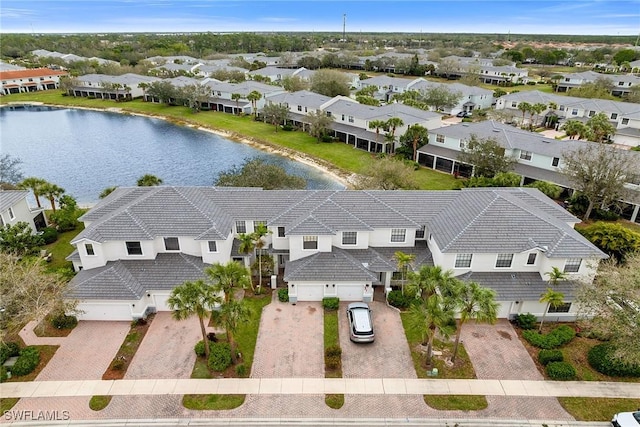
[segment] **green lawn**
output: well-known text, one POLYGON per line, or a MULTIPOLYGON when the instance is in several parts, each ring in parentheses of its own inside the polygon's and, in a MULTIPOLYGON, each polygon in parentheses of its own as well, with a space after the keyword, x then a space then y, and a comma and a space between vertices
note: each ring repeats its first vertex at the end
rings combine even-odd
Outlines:
POLYGON ((251 311, 250 318, 239 327, 235 337, 239 350, 242 354, 247 373, 250 373, 253 361, 262 311, 263 308, 271 302, 271 292, 243 299, 251 311))
POLYGON ((212 395, 185 395, 183 398, 183 406, 192 410, 227 410, 234 409, 242 405, 245 399, 245 395, 212 395))
POLYGON ((52 254, 52 260, 48 265, 48 271, 55 271, 61 268, 71 268, 71 262, 64 259, 72 253, 75 248, 69 242, 84 229, 84 223, 80 222, 78 226, 75 230, 60 233, 56 241, 48 245, 43 246, 43 248, 52 254))
POLYGON ((628 412, 637 410, 640 406, 640 401, 636 399, 610 398, 595 398, 573 397, 559 397, 558 399, 563 408, 578 421, 610 421, 615 413, 622 412, 628 412))
POLYGON ((90 409, 94 411, 99 411, 107 407, 110 402, 112 398, 112 396, 97 395, 91 397, 89 404, 90 409))
MULTIPOLYGON (((324 349, 336 346, 340 348, 338 316, 337 310, 330 310, 324 309, 324 349)), ((325 403, 330 407, 334 409, 340 409, 344 404, 344 394, 327 394, 325 397, 325 403)), ((325 377, 330 378, 342 378, 341 363, 337 369, 329 369, 325 364, 325 377)))
MULTIPOLYGON (((299 131, 276 131, 274 126, 255 121, 252 116, 236 116, 226 113, 207 111, 193 113, 189 108, 144 102, 137 100, 120 103, 112 101, 62 96, 59 90, 46 91, 13 95, 0 99, 0 103, 36 101, 54 105, 106 109, 119 109, 132 113, 140 113, 154 116, 165 117, 168 121, 183 125, 199 126, 229 133, 232 140, 248 139, 254 142, 286 151, 291 150, 291 155, 302 153, 308 156, 318 163, 337 169, 344 176, 354 173, 360 173, 376 158, 372 154, 342 143, 319 143, 306 133, 299 131)), ((415 173, 421 189, 435 190, 459 188, 459 183, 450 175, 422 168, 415 173)))
POLYGON ((0 401, 0 413, 4 414, 6 412, 10 410, 19 400, 19 398, 1 398, 0 401))

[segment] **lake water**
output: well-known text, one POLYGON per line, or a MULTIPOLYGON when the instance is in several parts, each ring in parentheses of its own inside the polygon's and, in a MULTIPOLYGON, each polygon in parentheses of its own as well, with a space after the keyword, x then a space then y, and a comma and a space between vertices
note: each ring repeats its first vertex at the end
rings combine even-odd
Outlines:
POLYGON ((307 181, 309 189, 342 189, 343 185, 314 168, 280 156, 264 152, 243 144, 232 141, 207 132, 168 123, 163 120, 112 113, 72 109, 50 109, 39 111, 32 109, 11 110, 0 107, 0 153, 20 158, 23 162, 21 168, 25 177, 36 176, 61 186, 82 205, 88 205, 96 202, 101 191, 110 186, 135 186, 138 178, 147 173, 160 177, 166 185, 212 186, 219 173, 242 163, 247 158, 260 158, 283 167, 288 173, 304 177, 307 181))

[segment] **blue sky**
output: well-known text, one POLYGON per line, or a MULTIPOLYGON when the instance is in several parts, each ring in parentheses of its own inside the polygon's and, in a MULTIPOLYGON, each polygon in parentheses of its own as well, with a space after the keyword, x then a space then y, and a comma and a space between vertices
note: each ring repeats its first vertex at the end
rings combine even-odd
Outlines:
POLYGON ((493 1, 477 0, 416 0, 412 1, 366 0, 351 1, 325 0, 271 1, 215 0, 0 0, 0 32, 54 33, 59 32, 175 32, 292 31, 342 31, 342 17, 346 14, 347 32, 473 32, 477 33, 576 34, 637 35, 640 31, 640 0, 544 0, 532 1, 510 0, 493 1))

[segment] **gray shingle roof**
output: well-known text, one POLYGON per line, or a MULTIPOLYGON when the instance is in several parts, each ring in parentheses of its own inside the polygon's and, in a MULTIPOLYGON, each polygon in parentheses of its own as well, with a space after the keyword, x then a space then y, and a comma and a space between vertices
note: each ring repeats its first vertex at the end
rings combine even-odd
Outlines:
MULTIPOLYGON (((514 273, 506 272, 468 272, 458 278, 468 281, 474 281, 485 287, 491 288, 497 292, 497 301, 526 301, 538 300, 546 291, 550 284, 541 277, 539 273, 531 272, 518 272, 514 273)), ((576 283, 569 281, 560 281, 552 288, 562 293, 567 301, 571 299, 575 296, 576 283)))
POLYGON ((29 191, 23 190, 0 190, 0 212, 3 212, 28 196, 29 191))
POLYGON ((322 252, 300 259, 286 263, 285 268, 284 281, 343 281, 372 282, 377 280, 377 275, 369 270, 357 259, 353 256, 348 251, 334 247, 331 252, 322 252))
POLYGON ((204 270, 206 266, 200 257, 196 257, 183 254, 158 254, 155 260, 122 260, 108 262, 105 266, 92 269, 82 269, 70 282, 71 291, 68 297, 82 299, 107 300, 138 300, 149 290, 171 290, 185 281, 190 281, 204 278, 204 270))

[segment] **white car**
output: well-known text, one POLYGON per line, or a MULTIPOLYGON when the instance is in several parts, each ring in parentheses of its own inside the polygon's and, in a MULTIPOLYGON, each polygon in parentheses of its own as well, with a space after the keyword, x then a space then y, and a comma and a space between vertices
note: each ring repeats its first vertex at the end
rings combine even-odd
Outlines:
POLYGON ((640 427, 640 408, 637 412, 623 412, 615 414, 611 422, 613 427, 640 427))

